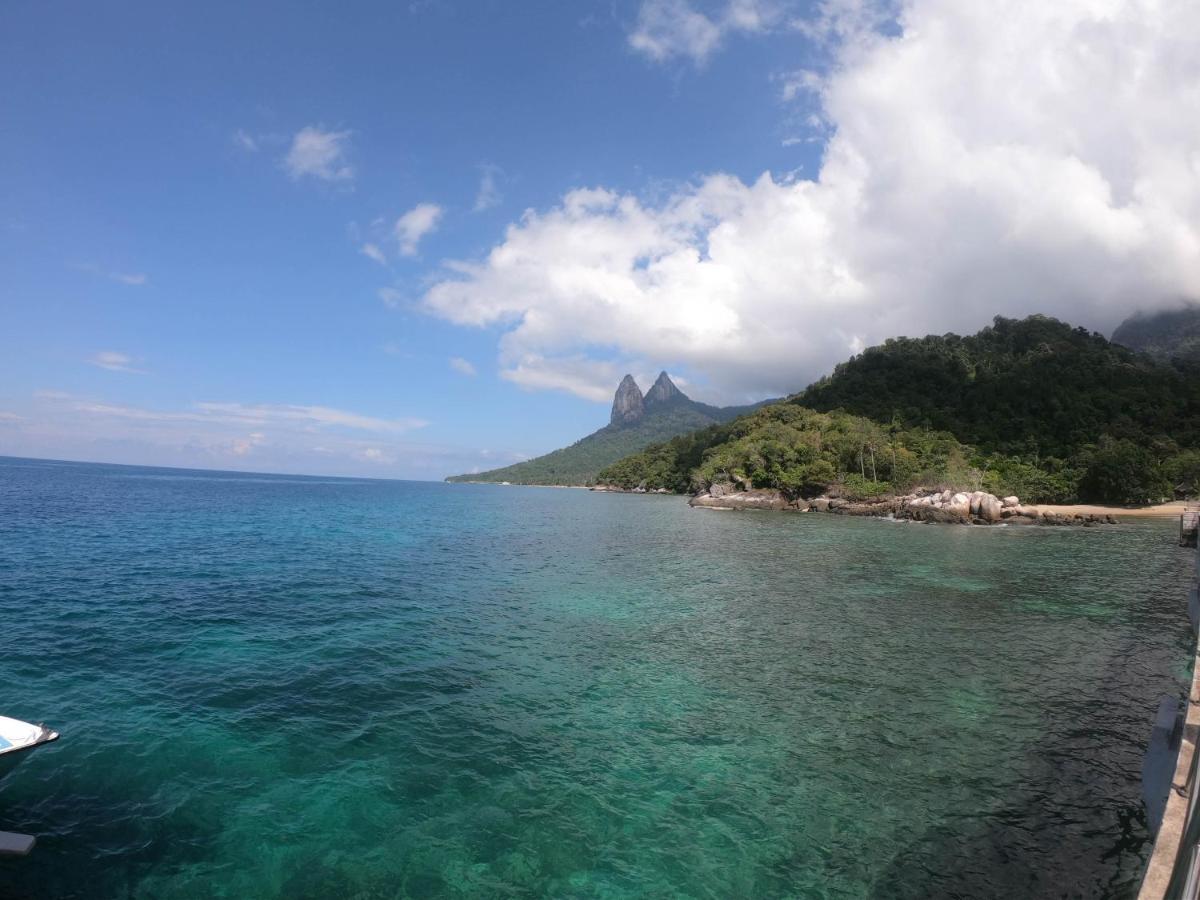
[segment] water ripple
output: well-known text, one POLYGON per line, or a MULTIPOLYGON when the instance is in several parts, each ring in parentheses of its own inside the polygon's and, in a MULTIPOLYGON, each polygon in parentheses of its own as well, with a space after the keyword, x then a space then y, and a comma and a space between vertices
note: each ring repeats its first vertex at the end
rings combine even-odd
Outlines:
POLYGON ((0 863, 0 896, 105 898, 276 897, 1132 897, 1150 846, 1139 799, 1141 755, 1160 694, 1181 692, 1189 651, 1183 595, 1192 562, 1160 523, 1088 530, 895 528, 884 522, 816 516, 706 514, 671 498, 397 483, 230 476, 0 461, 0 711, 53 722, 65 735, 0 783, 0 823, 42 835, 34 856, 0 863))

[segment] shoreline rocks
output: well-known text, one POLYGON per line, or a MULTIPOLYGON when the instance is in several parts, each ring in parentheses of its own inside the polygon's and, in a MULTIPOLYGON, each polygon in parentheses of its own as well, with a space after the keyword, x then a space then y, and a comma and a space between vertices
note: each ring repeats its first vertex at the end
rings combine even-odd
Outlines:
POLYGON ((1035 506, 1022 505, 1016 496, 1000 498, 986 492, 934 491, 919 489, 911 494, 853 501, 844 498, 823 496, 811 499, 791 499, 779 490, 752 489, 746 490, 731 484, 720 484, 692 497, 688 503, 695 507, 726 509, 759 509, 830 513, 842 515, 884 517, 913 522, 972 525, 1024 525, 1093 527, 1102 524, 1116 524, 1117 520, 1111 515, 1083 514, 1062 514, 1035 506))

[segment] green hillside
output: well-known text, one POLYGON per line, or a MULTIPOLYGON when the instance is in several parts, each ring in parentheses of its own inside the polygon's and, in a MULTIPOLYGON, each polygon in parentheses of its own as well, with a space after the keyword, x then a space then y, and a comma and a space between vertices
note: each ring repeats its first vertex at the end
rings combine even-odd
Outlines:
POLYGON ((847 496, 864 497, 921 484, 962 483, 981 480, 982 474, 971 467, 977 453, 948 434, 921 429, 905 429, 880 426, 864 418, 840 412, 821 413, 781 401, 722 425, 714 426, 652 446, 606 468, 599 474, 600 482, 625 487, 664 488, 678 492, 699 491, 717 483, 740 483, 747 487, 780 489, 796 496, 815 496, 836 483, 847 496))
POLYGON ((894 421, 946 431, 982 449, 1045 458, 1068 459, 1087 445, 1106 439, 1154 444, 1165 455, 1175 447, 1200 447, 1200 381, 1194 368, 1161 363, 1109 342, 1102 336, 1048 317, 1034 316, 1021 320, 996 318, 993 325, 971 336, 952 335, 892 339, 839 365, 832 374, 790 400, 818 410, 842 409, 881 422, 894 421))
POLYGON ((813 489, 820 480, 810 467, 824 460, 829 483, 859 489, 855 477, 874 490, 906 488, 915 480, 957 474, 995 493, 1014 493, 1032 502, 1083 500, 1138 503, 1161 499, 1176 492, 1196 494, 1200 477, 1200 371, 1183 363, 1165 364, 1106 341, 1103 337, 1039 315, 1018 321, 1000 318, 976 335, 894 339, 854 357, 802 393, 721 428, 710 428, 647 449, 602 471, 600 481, 686 491, 723 478, 790 490, 813 489), (843 433, 856 434, 859 450, 848 449, 843 433), (941 442, 951 435, 957 447, 951 454, 941 442), (814 413, 835 414, 831 420, 813 419, 814 413))
POLYGON ((681 393, 664 371, 644 398, 631 376, 626 376, 616 394, 610 424, 566 447, 527 461, 480 473, 451 476, 447 482, 508 482, 514 484, 560 485, 584 485, 593 483, 599 471, 608 465, 651 444, 716 423, 728 421, 753 407, 716 407, 694 401, 681 393))
POLYGON ((1175 359, 1196 361, 1200 359, 1200 307, 1189 306, 1184 308, 1151 314, 1137 314, 1127 319, 1113 332, 1112 342, 1146 353, 1162 361, 1175 359))

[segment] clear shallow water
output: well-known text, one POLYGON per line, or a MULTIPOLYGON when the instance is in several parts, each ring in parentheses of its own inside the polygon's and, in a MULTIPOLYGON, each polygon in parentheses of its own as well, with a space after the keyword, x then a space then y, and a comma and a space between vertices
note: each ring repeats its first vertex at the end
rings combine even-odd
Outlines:
POLYGON ((827 516, 690 510, 680 498, 609 495, 566 490, 239 476, 0 459, 0 713, 50 722, 65 735, 0 781, 0 827, 42 835, 33 857, 0 863, 0 896, 117 898, 670 897, 995 897, 1132 896, 1150 848, 1139 801, 1141 755, 1161 693, 1181 693, 1189 649, 1184 599, 1190 556, 1175 546, 1172 522, 1084 530, 949 528, 827 516))

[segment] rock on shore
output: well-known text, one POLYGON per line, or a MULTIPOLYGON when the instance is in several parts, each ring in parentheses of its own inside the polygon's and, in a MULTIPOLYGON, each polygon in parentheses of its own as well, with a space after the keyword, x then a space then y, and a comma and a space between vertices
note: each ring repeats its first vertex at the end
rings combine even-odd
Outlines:
POLYGON ((812 499, 791 499, 781 491, 760 489, 740 490, 732 485, 721 484, 691 498, 690 505, 700 507, 730 509, 761 509, 827 512, 844 515, 890 517, 918 522, 983 525, 1004 524, 1094 526, 1100 524, 1116 524, 1116 519, 1109 515, 1078 514, 1066 515, 1023 504, 1014 496, 1000 498, 983 491, 970 492, 918 490, 907 495, 855 501, 834 497, 819 497, 812 499))

